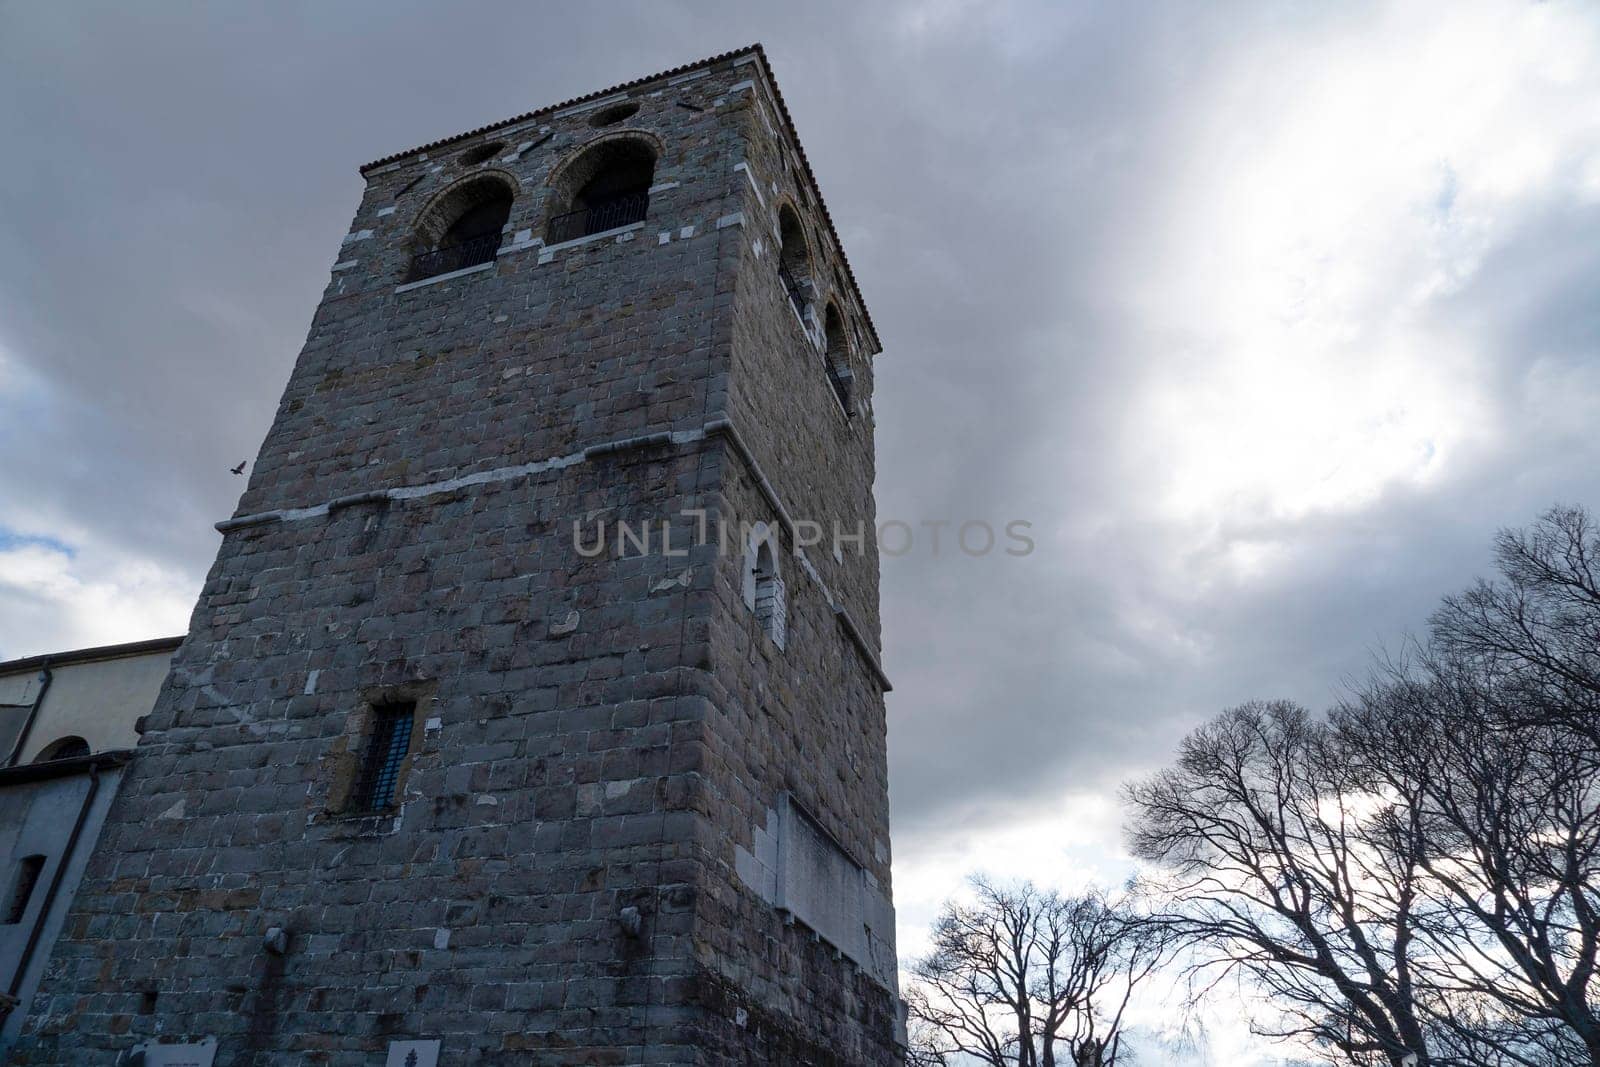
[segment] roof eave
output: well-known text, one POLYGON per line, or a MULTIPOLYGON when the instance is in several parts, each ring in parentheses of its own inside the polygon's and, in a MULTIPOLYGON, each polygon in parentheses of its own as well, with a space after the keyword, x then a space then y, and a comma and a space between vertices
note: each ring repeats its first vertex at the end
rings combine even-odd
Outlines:
POLYGON ((49 653, 0 662, 0 675, 47 667, 56 667, 85 662, 120 658, 165 651, 176 651, 185 639, 182 635, 118 644, 92 647, 55 653, 49 653))

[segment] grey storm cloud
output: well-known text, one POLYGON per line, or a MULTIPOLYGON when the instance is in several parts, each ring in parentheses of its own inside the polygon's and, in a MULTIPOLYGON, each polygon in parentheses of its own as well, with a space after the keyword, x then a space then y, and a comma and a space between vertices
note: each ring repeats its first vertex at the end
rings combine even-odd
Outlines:
MULTIPOLYGON (((1591 416, 1600 397, 1600 131, 1581 118, 1595 89, 1596 18, 1558 5, 1281 7, 958 3, 921 4, 629 4, 47 5, 0 5, 0 565, 0 657, 180 630, 242 484, 227 469, 259 447, 358 198, 364 161, 758 39, 765 44, 882 337, 876 401, 881 519, 1030 521, 1037 550, 1023 558, 917 551, 884 561, 884 662, 896 685, 889 704, 897 868, 910 870, 943 839, 1037 818, 1065 793, 1109 795, 1120 780, 1161 764, 1186 729, 1228 704, 1263 696, 1323 704, 1381 647, 1420 627, 1436 600, 1487 569, 1490 535, 1559 501, 1600 504, 1600 447, 1591 416)), ((901 881, 903 918, 926 920, 925 903, 901 881)))

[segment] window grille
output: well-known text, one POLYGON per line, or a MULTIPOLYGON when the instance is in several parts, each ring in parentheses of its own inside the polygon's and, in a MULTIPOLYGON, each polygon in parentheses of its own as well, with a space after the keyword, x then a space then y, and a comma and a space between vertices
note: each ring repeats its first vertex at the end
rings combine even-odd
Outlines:
POLYGON ((648 190, 636 190, 623 195, 559 215, 551 219, 548 229, 548 241, 558 243, 600 233, 644 220, 648 212, 648 190))
POLYGON ((350 810, 376 812, 393 807, 400 769, 410 750, 415 705, 411 703, 380 705, 374 709, 373 722, 357 780, 351 796, 350 810))
POLYGON ((414 256, 409 270, 405 277, 406 282, 416 281, 494 261, 497 257, 503 235, 499 231, 473 238, 414 256))

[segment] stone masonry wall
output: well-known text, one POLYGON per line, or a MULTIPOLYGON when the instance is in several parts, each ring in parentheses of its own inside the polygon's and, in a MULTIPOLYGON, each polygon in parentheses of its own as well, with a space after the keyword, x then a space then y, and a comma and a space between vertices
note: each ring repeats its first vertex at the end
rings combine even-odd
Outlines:
POLYGON ((740 233, 739 289, 733 324, 733 367, 728 378, 728 412, 795 518, 820 523, 825 542, 811 551, 810 558, 876 647, 879 629, 878 592, 879 559, 874 531, 876 512, 872 489, 875 477, 872 402, 872 336, 810 190, 802 183, 796 152, 779 133, 770 110, 753 98, 744 106, 746 185, 741 191, 746 225, 740 233), (794 206, 805 232, 810 256, 815 320, 803 320, 791 306, 778 277, 779 206, 794 206), (826 374, 824 354, 813 327, 823 322, 828 304, 837 307, 844 325, 853 373, 854 414, 847 414, 836 400, 826 374), (866 530, 865 545, 844 544, 840 559, 832 552, 834 525, 847 533, 866 530))
POLYGON ((687 589, 663 559, 585 561, 571 549, 569 519, 601 507, 635 520, 686 500, 717 472, 707 453, 671 451, 429 504, 345 509, 327 524, 286 524, 238 533, 209 581, 199 612, 71 915, 18 1063, 111 1062, 111 1052, 154 1032, 218 1035, 230 1064, 265 1065, 293 1052, 311 1064, 369 1065, 391 1037, 442 1036, 448 1063, 634 1063, 647 1037, 667 1062, 691 1062, 682 1027, 658 1010, 684 975, 700 832, 692 823, 705 703, 684 664, 703 660, 705 639, 687 589), (368 701, 421 678, 436 688, 395 816, 347 817, 327 812, 331 770, 349 715, 368 701), (261 952, 261 933, 277 924, 294 932, 290 952, 280 959, 261 952), (616 919, 625 906, 640 906, 648 918, 643 938, 629 938, 616 919))
MULTIPOLYGON (((697 946, 737 1018, 747 1008, 745 1023, 718 1034, 722 1053, 708 1063, 896 1063, 896 996, 861 967, 766 900, 738 874, 739 852, 752 852, 785 794, 799 803, 843 848, 887 899, 890 893, 886 726, 882 683, 842 630, 830 599, 850 611, 877 652, 878 557, 874 538, 871 336, 842 272, 793 148, 780 133, 771 100, 754 94, 745 103, 744 205, 727 406, 756 466, 732 454, 724 460, 718 512, 728 529, 761 522, 781 529, 782 519, 756 481, 760 470, 792 519, 820 523, 826 541, 796 557, 792 537, 780 538, 779 567, 788 592, 787 638, 782 648, 769 639, 742 599, 741 559, 725 556, 718 569, 711 625, 715 721, 707 769, 714 824, 728 828, 702 908, 697 946), (834 301, 849 331, 856 403, 850 416, 835 399, 811 325, 796 313, 777 277, 778 205, 793 204, 809 236, 817 308, 834 301), (833 523, 848 531, 865 527, 866 542, 833 554, 833 523)), ((893 952, 893 928, 877 930, 893 952)))
MULTIPOLYGON (((714 870, 696 927, 696 949, 719 981, 733 1007, 759 1007, 759 1023, 747 1023, 738 1037, 758 1042, 806 1040, 811 1051, 788 1050, 793 1059, 741 1059, 736 1050, 706 1063, 897 1064, 895 992, 784 912, 741 876, 739 852, 757 852, 756 837, 770 828, 785 793, 812 815, 887 897, 890 885, 885 719, 880 685, 848 643, 820 588, 786 552, 778 561, 789 588, 789 636, 782 651, 763 632, 741 598, 737 560, 723 558, 718 569, 710 637, 714 668, 707 766, 712 823, 728 828, 711 862, 714 870)), ((775 518, 748 472, 731 457, 724 460, 720 509, 730 523, 775 518)), ((892 945, 893 927, 876 932, 892 945)), ((724 1044, 742 1048, 727 1033, 724 1044)))

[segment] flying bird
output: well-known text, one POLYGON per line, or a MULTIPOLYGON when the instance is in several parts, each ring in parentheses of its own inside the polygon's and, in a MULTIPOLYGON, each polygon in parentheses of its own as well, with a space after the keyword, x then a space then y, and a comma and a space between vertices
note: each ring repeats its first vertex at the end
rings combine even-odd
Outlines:
POLYGON ((249 460, 241 461, 237 466, 230 468, 230 472, 235 475, 242 475, 243 472, 249 460))

